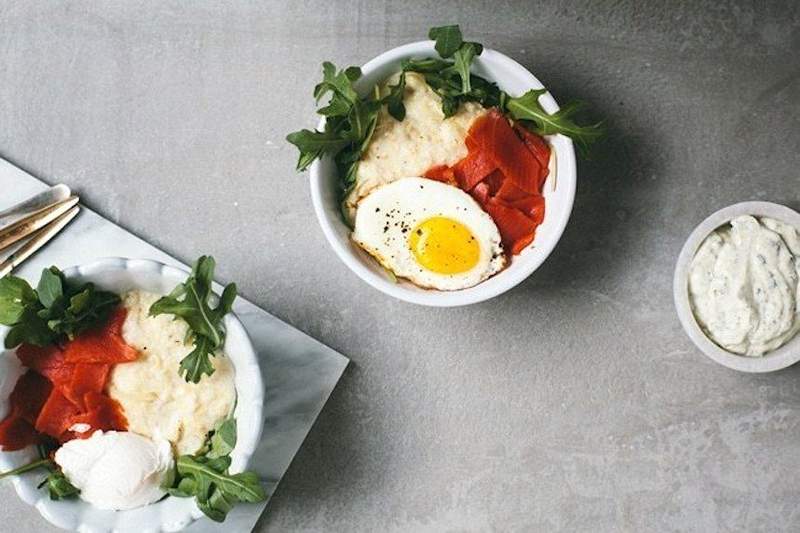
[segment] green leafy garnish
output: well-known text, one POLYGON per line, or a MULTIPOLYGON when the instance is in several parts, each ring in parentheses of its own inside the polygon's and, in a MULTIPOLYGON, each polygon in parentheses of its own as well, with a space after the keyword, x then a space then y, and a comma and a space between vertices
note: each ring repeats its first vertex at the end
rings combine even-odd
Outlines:
POLYGON ((357 66, 338 71, 332 63, 326 61, 323 65, 323 80, 314 87, 314 98, 318 102, 325 97, 330 97, 326 105, 317 111, 327 119, 323 131, 305 129, 287 135, 287 141, 296 146, 300 152, 296 170, 303 171, 317 159, 325 155, 333 156, 340 176, 340 191, 343 195, 354 183, 359 160, 369 144, 377 122, 377 117, 382 105, 387 104, 393 116, 405 115, 402 106, 402 89, 398 98, 397 89, 394 95, 390 94, 384 103, 374 92, 367 96, 360 96, 352 84, 361 77, 361 71, 357 66))
POLYGON ((201 511, 214 521, 222 522, 236 503, 242 502, 253 503, 264 501, 267 495, 256 473, 250 471, 234 474, 228 473, 231 462, 230 454, 236 443, 236 419, 230 418, 221 423, 210 435, 203 448, 196 454, 180 456, 177 460, 172 486, 166 489, 169 494, 176 497, 194 497, 201 511))
POLYGON ((16 324, 22 317, 26 308, 36 303, 38 300, 36 293, 25 280, 12 276, 7 276, 0 279, 0 323, 7 325, 16 324))
POLYGON ((287 141, 296 146, 300 152, 296 170, 303 171, 319 158, 326 155, 334 158, 340 180, 340 196, 345 197, 355 184, 359 161, 366 150, 374 132, 381 106, 386 104, 388 113, 396 120, 403 121, 406 113, 403 101, 407 71, 422 74, 426 82, 441 99, 441 108, 445 118, 455 115, 462 104, 474 101, 487 108, 494 107, 520 121, 530 130, 543 135, 562 134, 573 139, 584 156, 589 145, 603 136, 602 124, 583 126, 574 121, 581 104, 568 104, 556 114, 548 115, 538 104, 538 95, 530 102, 531 91, 518 98, 511 98, 494 83, 471 72, 473 61, 483 53, 483 45, 465 40, 458 24, 431 28, 428 35, 434 42, 439 58, 410 58, 402 61, 398 83, 387 87, 388 93, 381 98, 377 90, 366 96, 360 96, 353 85, 361 76, 359 67, 350 67, 339 72, 331 62, 323 62, 323 80, 315 86, 314 97, 318 101, 329 95, 328 103, 316 111, 327 119, 322 131, 304 129, 287 135, 287 141))
POLYGON ((462 82, 462 87, 461 94, 468 95, 472 92, 471 81, 471 75, 470 70, 473 59, 481 54, 483 49, 482 45, 475 43, 465 43, 454 53, 454 66, 460 77, 462 82))
POLYGON ((54 463, 50 462, 51 464, 47 467, 51 470, 49 474, 37 488, 47 487, 48 493, 51 500, 71 499, 77 497, 80 493, 79 489, 72 485, 60 469, 58 469, 54 463))
POLYGON ((189 340, 193 340, 194 348, 180 363, 179 372, 187 382, 199 383, 203 375, 212 375, 215 370, 210 359, 225 342, 224 316, 230 312, 237 293, 236 285, 232 283, 225 287, 216 307, 211 307, 209 301, 212 295, 212 286, 216 260, 210 256, 203 256, 198 259, 186 281, 175 288, 170 294, 159 299, 150 307, 149 314, 155 316, 162 314, 171 314, 182 319, 188 324, 190 331, 189 340))
POLYGON ((474 101, 486 107, 498 106, 500 99, 500 91, 496 85, 471 73, 470 71, 473 60, 483 52, 483 46, 479 43, 464 41, 458 24, 432 28, 429 32, 429 38, 435 41, 435 48, 442 59, 429 58, 405 60, 401 65, 404 72, 412 71, 424 74, 427 84, 441 97, 443 115, 447 118, 454 115, 463 102, 474 101), (453 62, 445 60, 452 58, 453 62))
POLYGON ((115 294, 107 291, 97 290, 92 283, 76 284, 67 280, 59 269, 53 266, 43 271, 35 291, 24 279, 13 276, 0 277, 0 323, 11 328, 5 339, 5 348, 10 349, 23 343, 44 346, 58 342, 66 338, 71 339, 82 332, 106 321, 112 311, 120 302, 120 298, 115 294))
POLYGON ((506 109, 511 117, 528 125, 532 130, 541 135, 556 134, 564 134, 572 139, 581 152, 585 155, 590 144, 600 139, 604 134, 604 126, 600 123, 584 126, 578 125, 573 118, 575 114, 584 108, 584 103, 574 102, 564 106, 554 114, 547 113, 539 103, 539 97, 546 92, 545 88, 538 90, 530 90, 518 98, 509 98, 506 104, 506 109))
POLYGON ((323 81, 315 86, 314 91, 314 97, 317 102, 328 93, 332 94, 329 105, 319 110, 320 114, 327 116, 342 116, 347 114, 350 109, 351 105, 357 101, 359 97, 351 84, 361 77, 361 71, 359 67, 352 66, 342 71, 337 71, 335 65, 330 62, 323 62, 323 81))
POLYGON ((403 121, 406 113, 405 107, 403 101, 406 82, 405 72, 401 72, 400 76, 397 84, 388 86, 389 92, 383 99, 387 106, 387 110, 392 117, 399 121, 403 121))
POLYGON ((46 458, 42 458, 27 464, 6 472, 0 473, 0 479, 8 477, 20 475, 24 473, 49 466, 52 463, 50 459, 46 458))
POLYGON ((337 153, 351 142, 342 138, 326 124, 326 128, 322 131, 313 131, 305 129, 290 134, 287 138, 288 141, 298 147, 301 151, 301 155, 297 165, 298 170, 304 170, 316 159, 327 153, 337 153))
POLYGON ((235 418, 228 418, 217 427, 209 439, 210 449, 207 456, 214 458, 229 455, 233 450, 236 444, 237 438, 237 428, 235 418))
POLYGON ((573 139, 582 155, 587 155, 589 145, 598 140, 605 134, 602 124, 580 125, 575 121, 575 115, 586 106, 581 103, 570 103, 562 107, 557 113, 550 115, 539 105, 538 98, 545 90, 531 90, 517 98, 511 98, 494 84, 470 72, 473 60, 483 52, 482 44, 464 41, 458 26, 446 26, 432 29, 428 36, 436 41, 435 48, 443 59, 415 59, 403 61, 403 71, 414 71, 424 74, 427 84, 442 98, 442 109, 446 118, 455 114, 462 102, 475 101, 486 107, 495 106, 539 135, 562 134, 573 139), (444 60, 453 57, 453 63, 444 60))
POLYGON ((18 475, 43 468, 47 469, 49 473, 45 479, 39 484, 37 488, 47 487, 48 493, 51 500, 55 500, 70 499, 76 497, 81 491, 72 485, 57 465, 48 457, 46 451, 40 450, 42 458, 7 472, 0 473, 0 479, 7 477, 18 475))
POLYGON ((428 37, 436 42, 435 47, 436 50, 442 58, 448 58, 453 56, 459 49, 462 45, 463 41, 462 33, 458 25, 447 25, 449 26, 434 27, 429 30, 428 37))

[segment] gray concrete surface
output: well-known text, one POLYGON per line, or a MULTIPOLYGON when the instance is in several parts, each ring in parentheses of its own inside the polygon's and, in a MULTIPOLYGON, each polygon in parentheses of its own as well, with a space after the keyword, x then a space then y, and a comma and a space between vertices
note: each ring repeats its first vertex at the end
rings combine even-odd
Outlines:
MULTIPOLYGON (((736 374, 702 357, 682 332, 670 301, 673 263, 686 235, 708 213, 739 200, 766 199, 800 208, 800 5, 796 2, 393 2, 129 2, 67 3, 28 0, 0 3, 0 154, 51 182, 64 181, 80 191, 87 204, 183 260, 211 252, 219 259, 221 280, 237 280, 243 293, 266 309, 351 357, 353 362, 259 524, 258 531, 800 531, 800 367, 762 376, 736 374), (330 251, 313 216, 305 177, 294 174, 295 151, 282 140, 287 132, 316 123, 310 96, 322 60, 358 65, 388 48, 423 37, 429 25, 460 21, 470 37, 515 57, 539 76, 559 100, 586 99, 608 123, 610 135, 593 160, 580 162, 576 210, 561 243, 543 267, 517 289, 490 302, 461 309, 436 310, 395 302, 361 283, 330 251)), ((0 531, 47 531, 47 525, 1 486, 0 531)))

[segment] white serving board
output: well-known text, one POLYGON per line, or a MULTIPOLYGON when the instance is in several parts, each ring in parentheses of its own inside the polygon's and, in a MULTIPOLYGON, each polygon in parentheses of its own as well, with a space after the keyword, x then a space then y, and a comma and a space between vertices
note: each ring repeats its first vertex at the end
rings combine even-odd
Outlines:
MULTIPOLYGON (((250 467, 258 472, 266 484, 268 493, 272 495, 347 365, 348 359, 240 297, 236 301, 234 309, 247 330, 258 354, 266 390, 265 401, 265 425, 261 442, 254 455, 250 467)), ((83 206, 81 213, 65 230, 13 273, 35 282, 43 268, 53 265, 63 268, 110 256, 151 259, 186 268, 182 263, 83 206)), ((0 158, 0 211, 46 188, 43 182, 0 158)), ((254 505, 239 505, 231 512, 224 524, 217 524, 205 518, 194 523, 186 530, 194 533, 251 531, 268 503, 254 505)))

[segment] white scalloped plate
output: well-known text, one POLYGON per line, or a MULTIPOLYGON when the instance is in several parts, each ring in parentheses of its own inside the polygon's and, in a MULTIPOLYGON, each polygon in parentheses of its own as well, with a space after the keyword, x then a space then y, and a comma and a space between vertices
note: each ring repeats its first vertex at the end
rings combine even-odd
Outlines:
MULTIPOLYGON (((192 499, 168 497, 154 504, 128 511, 106 511, 97 509, 82 500, 51 501, 46 493, 36 488, 43 477, 42 472, 32 472, 12 479, 16 490, 23 501, 36 507, 45 519, 58 527, 89 533, 123 532, 138 533, 178 532, 203 515, 192 499)), ((224 321, 227 332, 224 350, 234 364, 237 402, 234 414, 237 420, 238 440, 232 455, 231 472, 239 472, 245 469, 260 439, 263 426, 264 387, 256 355, 247 333, 238 318, 231 312, 224 321)), ((121 294, 134 288, 166 295, 189 275, 187 271, 154 261, 119 258, 109 258, 64 270, 65 275, 70 279, 94 282, 98 287, 121 294)), ((5 417, 8 410, 8 397, 23 369, 12 350, 0 353, 0 417, 5 417)), ((0 452, 0 471, 11 470, 36 458, 36 451, 31 447, 17 452, 0 452)), ((8 328, 1 328, 0 339, 5 337, 8 328)))

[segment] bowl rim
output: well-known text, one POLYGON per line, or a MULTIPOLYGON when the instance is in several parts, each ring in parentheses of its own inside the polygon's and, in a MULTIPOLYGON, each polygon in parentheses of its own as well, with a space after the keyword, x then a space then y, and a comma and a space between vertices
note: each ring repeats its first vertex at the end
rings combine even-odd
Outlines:
MULTIPOLYGON (((25 482, 27 474, 12 477, 13 484, 21 500, 35 507, 46 520, 57 527, 68 529, 99 531, 114 531, 131 525, 124 517, 126 512, 130 520, 137 521, 145 514, 154 515, 159 523, 156 529, 146 528, 146 531, 158 531, 171 532, 183 529, 203 515, 193 499, 165 498, 151 504, 127 511, 115 511, 99 510, 83 500, 67 501, 51 501, 41 490, 31 491, 25 482), (92 510, 96 513, 88 520, 85 512, 73 513, 67 509, 76 509, 76 505, 92 510)), ((259 444, 263 430, 265 389, 256 351, 244 326, 236 314, 232 311, 224 317, 226 332, 224 350, 227 356, 230 352, 241 354, 235 360, 229 355, 237 376, 247 376, 248 402, 241 402, 238 385, 234 413, 242 413, 241 409, 248 409, 247 419, 261 422, 248 432, 243 432, 237 419, 237 444, 232 453, 232 470, 240 471, 245 469, 259 444), (233 351, 228 348, 228 341, 237 343, 233 351)), ((147 273, 156 274, 168 283, 184 281, 191 271, 183 267, 165 264, 155 260, 108 257, 63 269, 66 278, 88 278, 112 271, 127 271, 140 276, 147 273)), ((13 452, 0 452, 5 463, 30 452, 29 447, 24 450, 13 452)), ((6 336, 8 329, 4 328, 0 330, 0 339, 6 336)), ((5 404, 8 398, 1 398, 0 403, 5 404)), ((236 386, 242 382, 235 378, 236 386)), ((4 350, 8 353, 14 350, 4 350)))
MULTIPOLYGON (((572 213, 576 189, 577 175, 575 152, 572 140, 559 134, 555 136, 563 146, 560 150, 551 142, 558 162, 556 172, 558 186, 566 189, 564 202, 560 210, 560 216, 550 230, 552 237, 544 246, 539 246, 540 253, 530 257, 514 271, 507 269, 472 287, 456 291, 414 290, 393 282, 369 269, 356 258, 353 250, 340 241, 334 229, 334 224, 345 224, 340 218, 333 220, 326 212, 323 199, 322 182, 325 177, 321 169, 321 162, 317 159, 310 167, 309 178, 312 202, 316 217, 329 244, 342 262, 362 280, 377 290, 406 302, 435 307, 451 307, 472 304, 487 300, 508 291, 530 276, 550 255, 560 240, 572 213), (495 279, 491 285, 486 284, 495 279)), ((370 60, 361 67, 364 76, 410 55, 435 56, 434 41, 426 40, 406 44, 388 50, 370 60)), ((530 88, 546 88, 527 68, 499 51, 485 47, 481 55, 476 60, 477 64, 497 64, 514 71, 528 80, 530 88)), ((561 109, 549 91, 541 95, 540 102, 547 112, 553 113, 561 109)), ((318 124, 319 129, 324 127, 325 119, 321 118, 318 124)), ((523 261, 522 257, 518 256, 512 260, 523 261)), ((502 84, 502 79, 493 79, 497 83, 502 84)))
POLYGON ((791 225, 800 230, 800 213, 780 204, 763 201, 745 201, 728 206, 711 214, 694 229, 685 242, 677 259, 673 281, 673 297, 678 317, 685 332, 702 353, 719 364, 738 371, 750 373, 761 373, 777 371, 792 365, 800 360, 800 334, 794 336, 782 346, 759 357, 754 357, 735 354, 724 349, 707 337, 698 323, 691 308, 688 290, 689 273, 691 262, 703 241, 715 230, 729 223, 735 217, 745 215, 774 218, 791 225))

